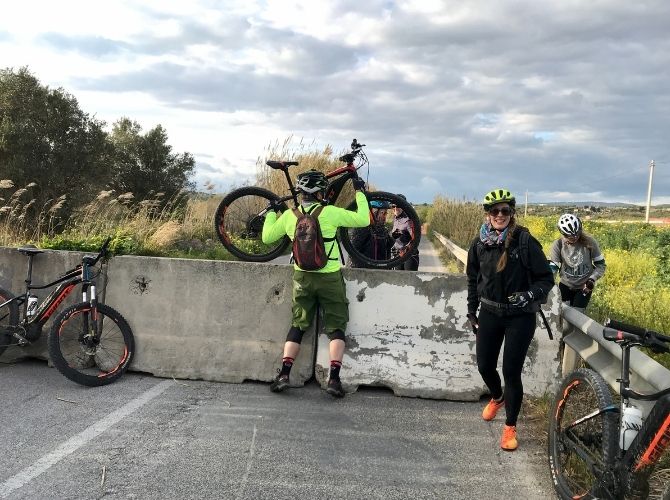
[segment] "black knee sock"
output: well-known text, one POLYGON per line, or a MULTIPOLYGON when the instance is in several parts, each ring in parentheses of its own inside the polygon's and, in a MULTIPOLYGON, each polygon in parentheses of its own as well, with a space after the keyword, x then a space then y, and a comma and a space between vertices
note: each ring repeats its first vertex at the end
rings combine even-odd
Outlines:
POLYGON ((284 357, 282 363, 281 372, 280 370, 280 375, 289 375, 294 361, 294 358, 288 357, 284 357))
POLYGON ((330 374, 329 378, 332 379, 339 379, 339 375, 340 369, 342 364, 341 361, 333 360, 331 360, 330 365, 330 374))

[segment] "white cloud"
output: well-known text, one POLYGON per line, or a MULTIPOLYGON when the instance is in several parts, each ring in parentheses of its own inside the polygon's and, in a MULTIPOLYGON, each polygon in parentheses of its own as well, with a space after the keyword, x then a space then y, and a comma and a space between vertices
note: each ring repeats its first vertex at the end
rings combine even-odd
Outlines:
MULTIPOLYGON (((476 4, 434 0, 346 0, 192 1, 111 2, 104 5, 77 0, 64 9, 61 4, 15 2, 5 7, 0 22, 0 51, 3 67, 28 66, 43 83, 68 90, 77 97, 83 110, 111 122, 125 115, 147 127, 163 124, 176 151, 191 151, 200 165, 197 178, 223 185, 233 178, 252 178, 257 157, 270 142, 295 134, 343 149, 354 136, 367 143, 375 182, 381 189, 408 192, 415 201, 430 201, 436 193, 479 198, 479 191, 501 183, 551 199, 645 200, 646 174, 638 168, 667 153, 667 132, 670 128, 670 91, 667 85, 670 50, 666 22, 670 15, 670 4, 659 0, 637 3, 627 1, 538 3, 527 0, 483 1, 476 4)), ((670 190, 668 168, 658 168, 654 188, 660 202, 670 190)))

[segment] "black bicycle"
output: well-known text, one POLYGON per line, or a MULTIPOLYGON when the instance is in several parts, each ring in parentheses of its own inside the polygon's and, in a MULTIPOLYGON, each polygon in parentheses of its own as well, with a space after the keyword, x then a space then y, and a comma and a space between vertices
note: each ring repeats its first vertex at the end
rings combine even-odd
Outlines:
POLYGON ((32 285, 33 258, 44 252, 34 247, 18 248, 19 252, 29 257, 25 293, 15 297, 10 291, 0 288, 0 356, 9 345, 24 346, 36 341, 42 335, 42 329, 47 321, 77 285, 81 284, 83 301, 65 309, 55 318, 48 336, 48 352, 53 365, 68 379, 86 386, 100 386, 116 381, 127 369, 134 354, 134 338, 131 328, 121 314, 109 306, 98 302, 96 295, 95 266, 106 253, 110 241, 109 237, 103 244, 97 256, 85 255, 81 263, 52 282, 44 285, 32 285), (33 290, 46 289, 56 286, 40 305, 36 296, 32 294, 33 290))
MULTIPOLYGON (((225 196, 216 210, 214 222, 216 232, 223 246, 232 254, 244 261, 267 262, 283 254, 290 243, 289 236, 285 237, 272 244, 264 244, 261 240, 262 230, 266 215, 271 209, 270 201, 279 202, 283 211, 288 209, 286 202, 293 201, 293 207, 298 207, 298 192, 295 188, 288 171, 289 167, 299 165, 296 161, 270 161, 265 162, 271 168, 281 170, 284 174, 289 187, 290 194, 281 197, 269 190, 258 187, 247 187, 236 189, 225 196)), ((372 268, 392 268, 410 258, 418 248, 421 236, 421 226, 415 210, 403 197, 387 192, 364 192, 369 203, 377 201, 380 206, 399 207, 409 217, 411 230, 409 241, 399 253, 394 252, 374 258, 365 254, 352 243, 354 229, 341 227, 338 231, 338 238, 351 258, 372 268)), ((347 165, 326 174, 327 179, 332 179, 326 191, 326 203, 334 204, 348 181, 359 177, 358 170, 369 162, 362 148, 366 146, 354 139, 351 145, 351 151, 338 159, 347 165)), ((379 237, 379 223, 368 227, 372 238, 379 237)), ((385 225, 388 233, 392 225, 392 215, 389 211, 385 225)), ((347 208, 354 211, 356 205, 354 200, 347 208)), ((370 216, 371 223, 375 221, 371 211, 370 216)))
MULTIPOLYGON (((660 457, 670 444, 670 387, 653 394, 641 394, 631 389, 629 375, 631 346, 644 346, 657 353, 669 352, 670 337, 619 322, 610 320, 603 331, 604 338, 620 345, 622 352, 620 387, 620 402, 615 404, 609 387, 601 375, 590 369, 581 368, 565 377, 555 397, 550 414, 548 455, 550 469, 555 489, 561 499, 602 498, 606 499, 647 498, 649 488, 648 479, 660 457), (657 401, 643 423, 638 416, 636 423, 631 424, 626 416, 637 412, 631 405, 630 400, 657 401)), ((670 498, 670 485, 666 485, 665 499, 670 498)))

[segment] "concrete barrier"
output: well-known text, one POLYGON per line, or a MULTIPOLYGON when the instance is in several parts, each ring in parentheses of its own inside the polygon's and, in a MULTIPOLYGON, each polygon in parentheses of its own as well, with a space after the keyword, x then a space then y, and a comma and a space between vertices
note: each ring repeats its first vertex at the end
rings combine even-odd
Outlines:
MULTIPOLYGON (((403 272, 351 269, 345 269, 344 273, 350 305, 350 320, 347 332, 347 345, 341 373, 344 387, 349 392, 355 391, 359 385, 388 386, 397 396, 405 396, 460 400, 477 400, 487 391, 476 366, 475 338, 467 323, 466 312, 467 285, 465 276, 439 273, 403 272)), ((524 366, 524 392, 537 397, 553 391, 559 378, 558 341, 550 341, 545 329, 541 328, 538 314, 538 326, 524 366)), ((317 380, 325 387, 328 374, 328 339, 324 331, 319 334, 315 372, 317 380)), ((553 331, 557 330, 559 301, 553 293, 543 308, 553 331)))
MULTIPOLYGON (((107 265, 108 285, 99 295, 127 319, 136 337, 136 351, 131 370, 148 372, 158 376, 231 382, 249 380, 270 381, 280 363, 282 348, 291 319, 292 267, 285 265, 123 256, 112 259, 107 265)), ((350 305, 350 321, 347 333, 348 343, 341 375, 346 389, 353 390, 361 385, 380 385, 390 387, 396 395, 467 400, 478 399, 486 390, 476 368, 473 334, 466 325, 466 281, 463 275, 432 273, 345 269, 344 273, 350 305)), ((526 394, 540 395, 551 389, 558 379, 558 342, 548 342, 545 330, 538 328, 526 361, 524 380, 526 394)), ((302 348, 291 377, 292 384, 301 385, 314 374, 319 382, 325 384, 329 366, 327 337, 321 333, 318 338, 319 351, 315 353, 317 339, 313 329, 305 335, 302 348)), ((35 258, 34 280, 40 282, 80 262, 81 253, 51 251, 35 258)), ((0 249, 0 286, 21 291, 27 260, 14 249, 0 249)), ((24 354, 47 357, 42 345, 38 344, 29 350, 10 348, 2 359, 14 359, 24 354)), ((553 329, 557 325, 558 301, 552 296, 546 308, 553 329)))
MULTIPOLYGON (((107 302, 114 305, 129 321, 137 340, 136 356, 131 369, 149 372, 157 376, 232 382, 248 380, 270 381, 276 374, 276 368, 280 366, 283 346, 291 322, 292 270, 289 266, 216 261, 123 256, 114 259, 110 265, 107 302)), ((292 372, 291 383, 301 385, 312 376, 315 339, 313 329, 305 334, 303 347, 292 372)))

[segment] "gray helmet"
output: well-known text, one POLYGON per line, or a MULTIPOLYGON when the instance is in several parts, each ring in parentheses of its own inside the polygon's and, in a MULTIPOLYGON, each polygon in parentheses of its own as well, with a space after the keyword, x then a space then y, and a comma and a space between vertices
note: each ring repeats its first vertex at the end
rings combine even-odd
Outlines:
POLYGON ((322 172, 314 170, 309 170, 298 175, 296 185, 297 189, 306 193, 313 194, 319 192, 324 192, 328 185, 327 177, 322 172))

